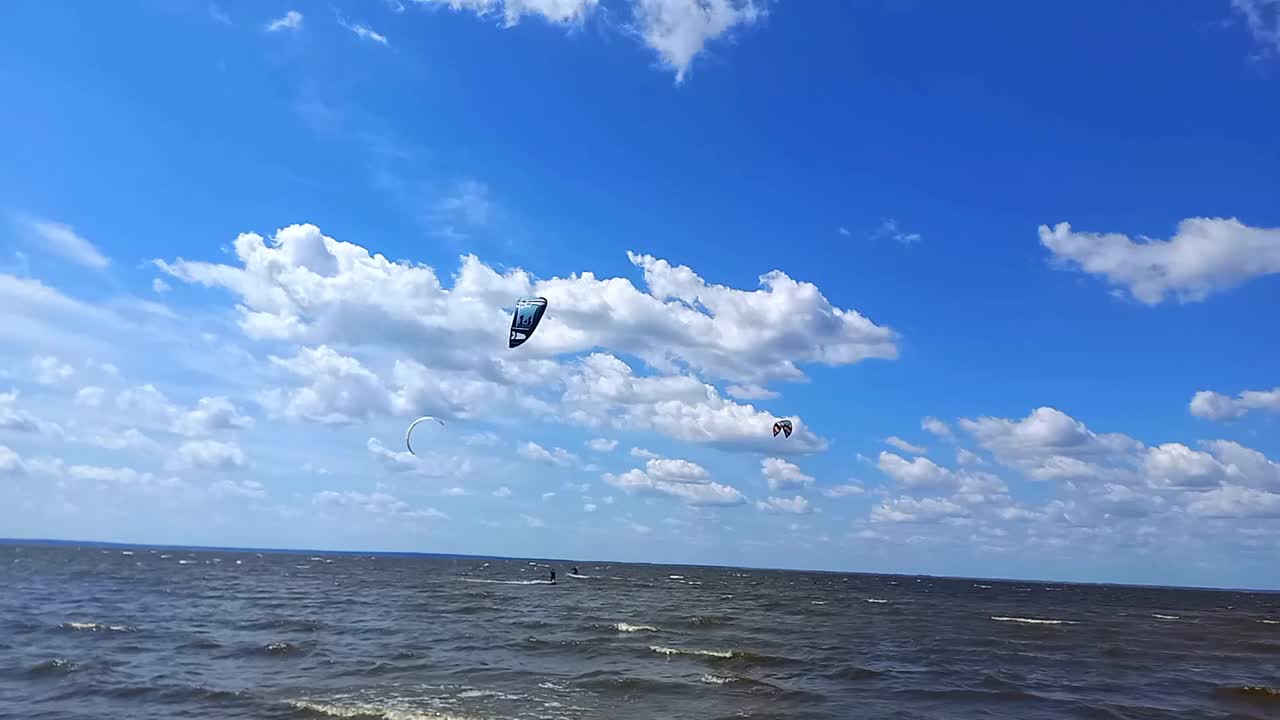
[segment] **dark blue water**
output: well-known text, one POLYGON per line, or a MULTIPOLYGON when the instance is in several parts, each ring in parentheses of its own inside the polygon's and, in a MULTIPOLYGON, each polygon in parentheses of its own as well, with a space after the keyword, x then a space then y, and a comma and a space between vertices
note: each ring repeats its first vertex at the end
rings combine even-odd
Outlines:
POLYGON ((0 718, 374 718, 401 719, 580 718, 1280 718, 1280 596, 1273 594, 587 563, 578 564, 582 577, 568 576, 573 563, 555 563, 559 583, 546 585, 547 565, 522 561, 0 545, 0 718))

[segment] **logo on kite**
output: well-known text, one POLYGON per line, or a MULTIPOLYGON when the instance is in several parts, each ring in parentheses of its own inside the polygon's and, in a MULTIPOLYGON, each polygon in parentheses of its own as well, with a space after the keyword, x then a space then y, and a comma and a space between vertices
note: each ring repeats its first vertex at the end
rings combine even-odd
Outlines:
POLYGON ((783 420, 776 421, 773 426, 773 435, 776 437, 781 431, 787 439, 791 436, 793 430, 793 426, 791 421, 787 419, 781 419, 783 420))
POLYGON ((405 440, 406 446, 410 454, 416 455, 410 443, 412 432, 417 425, 425 421, 433 421, 440 424, 442 428, 445 426, 442 420, 429 416, 424 416, 417 419, 411 423, 406 432, 405 440))
POLYGON ((537 297, 535 298, 521 298, 516 303, 510 333, 509 348, 514 348, 520 346, 530 338, 544 315, 548 304, 545 298, 537 297))

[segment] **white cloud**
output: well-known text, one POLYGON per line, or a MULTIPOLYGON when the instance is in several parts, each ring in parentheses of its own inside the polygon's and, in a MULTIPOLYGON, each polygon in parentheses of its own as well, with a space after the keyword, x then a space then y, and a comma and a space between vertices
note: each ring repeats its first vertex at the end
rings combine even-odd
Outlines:
POLYGON ((242 480, 222 479, 211 483, 208 487, 209 493, 215 497, 222 498, 264 499, 267 495, 266 489, 261 483, 251 480, 242 480))
POLYGON ((1232 9, 1244 18, 1248 30, 1255 40, 1262 48, 1263 53, 1280 53, 1280 0, 1232 0, 1232 9))
POLYGON ((763 7, 754 0, 633 0, 632 5, 638 32, 648 46, 657 53, 663 64, 675 72, 677 84, 682 83, 695 57, 702 52, 707 43, 723 36, 737 27, 752 24, 764 15, 763 7))
POLYGON ((675 483, 704 484, 710 482, 710 475, 705 468, 695 463, 680 459, 653 458, 646 463, 645 473, 656 481, 675 483))
POLYGON ((1040 407, 1021 420, 986 417, 959 420, 960 427, 970 434, 986 449, 993 452, 1004 462, 1034 463, 1054 456, 1079 458, 1104 457, 1129 453, 1142 447, 1141 443, 1121 434, 1096 434, 1079 421, 1054 408, 1040 407))
POLYGON ((346 27, 361 39, 368 40, 385 46, 389 44, 387 38, 383 35, 362 24, 348 25, 344 23, 344 27, 346 27))
POLYGON ((956 482, 951 471, 936 464, 926 457, 919 457, 909 460, 891 452, 881 452, 879 456, 878 467, 903 486, 910 489, 935 489, 951 487, 956 482))
POLYGON ((779 458, 771 457, 761 460, 761 474, 766 479, 769 489, 775 491, 790 488, 803 488, 812 487, 814 483, 814 478, 805 474, 796 465, 779 458))
POLYGON ((836 229, 839 235, 847 237, 851 235, 850 231, 846 226, 841 226, 836 229))
POLYGON ((540 518, 523 513, 519 516, 526 526, 530 528, 540 528, 545 527, 545 522, 540 518))
POLYGON ((966 516, 968 512, 960 505, 950 500, 942 498, 916 498, 905 496, 882 503, 871 511, 871 522, 920 523, 935 522, 949 518, 966 516))
POLYGON ((1126 289, 1138 302, 1155 306, 1171 295, 1181 302, 1200 302, 1212 294, 1232 289, 1254 278, 1280 273, 1280 228, 1250 228, 1234 218, 1190 218, 1180 222, 1176 233, 1169 241, 1141 237, 1139 243, 1122 234, 1076 233, 1065 221, 1053 227, 1039 226, 1040 241, 1051 253, 1058 264, 1105 278, 1111 285, 1126 289))
POLYGON ((501 486, 492 492, 493 497, 501 498, 505 499, 510 497, 512 493, 510 489, 505 486, 501 486))
POLYGON ((1212 391, 1198 391, 1192 398, 1189 408, 1192 415, 1212 420, 1223 420, 1241 417, 1252 410, 1263 410, 1280 413, 1280 387, 1265 391, 1244 390, 1235 399, 1212 391))
POLYGON ((174 432, 190 437, 204 435, 220 430, 248 429, 254 426, 253 419, 242 414, 229 399, 224 396, 200 397, 195 409, 182 414, 175 419, 173 428, 174 432))
POLYGON ((913 455, 922 455, 926 453, 928 449, 913 444, 896 436, 890 436, 885 440, 886 444, 913 455))
POLYGON ((266 27, 267 32, 275 32, 288 30, 293 31, 297 30, 301 27, 303 20, 303 16, 300 12, 293 10, 289 10, 285 15, 269 22, 266 27))
POLYGON ((159 447, 156 442, 136 428, 129 428, 122 431, 104 430, 85 437, 80 438, 83 442, 96 447, 113 450, 132 449, 154 449, 159 447))
POLYGON ((931 416, 922 419, 921 424, 922 429, 940 437, 949 437, 953 434, 949 425, 943 421, 931 416))
POLYGON ((79 265, 97 270, 105 269, 110 263, 109 259, 104 255, 89 241, 76 233, 71 226, 49 220, 22 216, 18 218, 20 225, 49 251, 79 265))
POLYGON ((20 455, 5 445, 0 445, 0 476, 12 476, 25 474, 27 468, 20 455))
POLYGON ((554 497, 557 494, 553 491, 548 491, 542 493, 541 497, 544 502, 554 497))
POLYGON ((192 468, 222 470, 243 467, 246 463, 245 455, 239 445, 233 442, 222 442, 211 440, 198 440, 183 442, 176 451, 171 461, 171 467, 178 469, 192 468))
POLYGON ((860 495, 864 493, 866 489, 860 484, 855 482, 852 482, 841 485, 835 486, 823 489, 823 494, 830 498, 841 498, 856 495, 860 495))
POLYGON ((397 497, 381 491, 366 494, 358 491, 326 491, 315 493, 312 497, 313 504, 322 507, 334 507, 355 509, 372 514, 388 516, 411 520, 419 520, 448 519, 445 514, 434 508, 416 509, 397 497))
POLYGON ((905 245, 909 245, 918 242, 922 239, 921 235, 917 233, 903 231, 899 226, 898 221, 892 218, 885 218, 872 234, 873 237, 880 238, 888 238, 905 245))
POLYGON ((1226 473, 1231 477, 1233 482, 1241 482, 1263 488, 1280 491, 1280 463, 1269 460, 1263 453, 1232 441, 1216 440, 1203 443, 1221 464, 1226 467, 1226 473))
POLYGON ((755 400, 774 399, 779 397, 779 393, 770 390, 759 385, 751 384, 744 385, 731 385, 726 388, 727 394, 735 399, 744 400, 755 400))
POLYGON ((231 25, 232 22, 229 16, 215 3, 210 3, 208 7, 208 13, 211 19, 224 25, 231 25))
POLYGON ((1215 487, 1229 475, 1229 469, 1208 453, 1194 450, 1180 443, 1167 443, 1148 449, 1141 468, 1149 483, 1156 487, 1184 489, 1215 487))
POLYGON ((598 0, 414 0, 417 4, 426 5, 445 6, 455 11, 465 10, 473 12, 479 16, 486 17, 497 14, 501 16, 504 24, 508 27, 516 25, 523 16, 538 16, 550 22, 558 24, 579 24, 598 6, 598 0))
POLYGON ((613 439, 595 438, 585 442, 586 447, 596 452, 603 453, 610 453, 614 451, 618 445, 618 441, 613 439))
POLYGON ((802 496, 797 495, 792 498, 769 497, 764 501, 757 501, 756 505, 759 510, 772 513, 781 513, 802 514, 812 512, 812 508, 808 500, 802 496))
POLYGON ((985 462, 980 456, 965 448, 958 448, 956 455, 956 463, 963 466, 983 465, 985 462))
POLYGON ((26 411, 16 407, 19 394, 16 388, 7 393, 0 393, 0 429, 23 432, 39 432, 42 426, 42 422, 26 411))
POLYGON ((471 495, 470 491, 462 487, 450 487, 441 490, 441 495, 447 497, 463 497, 471 495))
POLYGON ((179 411, 168 399, 165 395, 152 384, 146 384, 128 388, 117 394, 116 401, 117 408, 134 420, 145 420, 163 422, 169 422, 175 417, 179 411))
POLYGON ((550 451, 534 442, 526 442, 518 448, 517 453, 526 459, 556 465, 562 467, 568 467, 578 462, 578 457, 569 451, 557 447, 550 451))
POLYGON ((564 405, 569 420, 590 426, 608 425, 617 429, 654 431, 678 440, 729 449, 781 453, 812 453, 826 448, 826 440, 812 433, 797 416, 791 418, 794 428, 792 438, 772 437, 773 415, 721 397, 715 387, 688 376, 638 377, 629 365, 612 355, 594 353, 581 360, 565 380, 564 405))
POLYGON ((643 459, 651 459, 659 456, 655 453, 644 448, 634 447, 630 449, 630 455, 633 457, 643 459))
POLYGON ((688 461, 655 458, 648 461, 644 470, 634 469, 620 475, 608 473, 601 476, 608 484, 631 493, 669 496, 689 505, 737 505, 745 502, 746 498, 734 487, 713 482, 704 468, 688 461))
POLYGON ((285 359, 270 355, 270 363, 300 379, 304 386, 288 389, 276 388, 262 393, 258 401, 271 413, 288 418, 326 424, 349 424, 376 414, 391 412, 390 395, 376 375, 355 358, 342 355, 326 345, 315 348, 301 348, 294 357, 285 359))
POLYGON ((1188 511, 1197 516, 1220 518, 1280 518, 1280 494, 1245 487, 1238 485, 1225 485, 1219 488, 1197 495, 1188 505, 1188 511))
POLYGON ((39 383, 45 385, 55 385, 71 377, 75 372, 72 366, 52 356, 38 356, 31 358, 31 363, 34 379, 39 383))
POLYGON ((172 288, 162 278, 154 278, 152 282, 152 288, 154 293, 161 294, 169 292, 172 288))
POLYGON ((590 513, 594 513, 597 509, 597 505, 593 503, 584 503, 583 508, 584 512, 590 513))
POLYGON ((471 446, 488 447, 496 446, 500 443, 500 439, 494 432, 484 431, 486 432, 474 433, 468 435, 463 438, 464 443, 471 446))

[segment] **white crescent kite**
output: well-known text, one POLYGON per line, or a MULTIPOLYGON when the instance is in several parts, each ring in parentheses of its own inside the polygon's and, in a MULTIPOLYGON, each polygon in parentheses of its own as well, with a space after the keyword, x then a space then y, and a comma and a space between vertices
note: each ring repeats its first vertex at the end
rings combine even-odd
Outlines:
POLYGON ((430 416, 424 416, 417 419, 411 423, 406 432, 405 438, 406 446, 410 454, 416 455, 410 443, 412 432, 417 425, 425 421, 433 421, 440 424, 442 428, 445 426, 444 422, 437 418, 430 416))

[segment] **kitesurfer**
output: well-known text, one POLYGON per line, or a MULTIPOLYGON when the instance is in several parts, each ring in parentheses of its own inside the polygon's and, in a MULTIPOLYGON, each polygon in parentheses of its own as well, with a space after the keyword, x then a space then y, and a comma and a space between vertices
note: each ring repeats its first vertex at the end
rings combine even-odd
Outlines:
POLYGON ((556 573, 554 569, 550 569, 550 583, 552 584, 556 584, 556 573))

